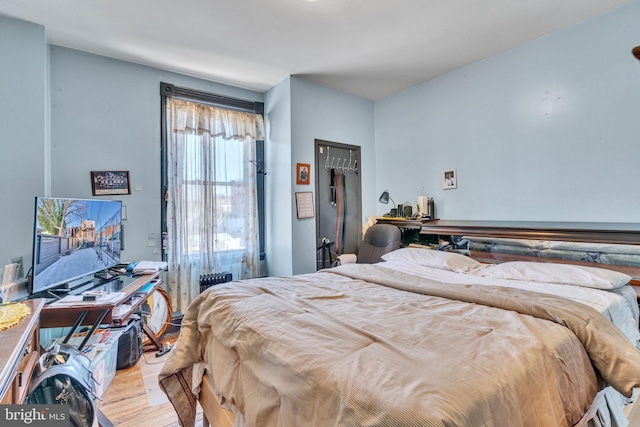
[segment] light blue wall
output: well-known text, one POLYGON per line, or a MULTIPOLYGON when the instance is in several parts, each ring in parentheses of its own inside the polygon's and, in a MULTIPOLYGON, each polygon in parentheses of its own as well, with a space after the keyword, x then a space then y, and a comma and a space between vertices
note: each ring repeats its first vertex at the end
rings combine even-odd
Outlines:
POLYGON ((51 46, 51 90, 52 196, 91 198, 90 170, 130 170, 131 195, 102 197, 124 201, 128 218, 125 222, 125 248, 122 258, 129 261, 142 259, 156 260, 161 258, 160 214, 161 200, 160 175, 160 82, 255 101, 263 101, 263 94, 148 67, 56 46, 51 46))
POLYGON ((235 97, 265 102, 267 126, 267 226, 269 275, 284 275, 315 270, 315 220, 296 220, 293 193, 302 189, 294 181, 294 163, 314 163, 314 138, 362 146, 363 222, 370 214, 382 214, 390 207, 376 203, 379 193, 387 187, 396 202, 414 201, 418 195, 435 196, 438 216, 449 219, 637 221, 640 206, 639 171, 634 162, 639 158, 640 64, 629 51, 640 42, 640 2, 635 1, 619 9, 375 102, 352 96, 297 77, 288 78, 264 94, 59 47, 46 45, 46 28, 0 16, 0 78, 12 84, 0 87, 0 140, 6 155, 0 156, 0 174, 4 204, 0 212, 0 230, 5 238, 0 246, 0 266, 15 255, 31 256, 33 196, 50 192, 54 196, 91 197, 89 170, 129 169, 134 194, 120 197, 127 207, 125 259, 158 259, 160 246, 160 108, 159 85, 160 81, 235 97), (457 168, 459 189, 445 191, 440 188, 440 174, 444 168, 457 168), (50 153, 48 144, 49 96, 51 104, 50 153))
MULTIPOLYGON (((413 201, 421 194, 435 197, 437 216, 446 219, 588 221, 638 222, 640 208, 640 169, 637 165, 640 154, 640 62, 631 55, 631 49, 640 43, 640 2, 636 1, 621 8, 406 90, 375 103, 377 186, 380 191, 387 187, 396 202, 413 201), (457 167, 458 190, 441 190, 441 170, 457 167)), ((383 213, 388 206, 379 205, 378 212, 383 213)))
POLYGON ((2 238, 0 245, 0 268, 9 263, 9 258, 23 256, 25 265, 25 274, 31 263, 31 250, 33 234, 34 197, 45 192, 46 167, 45 156, 48 149, 48 49, 46 37, 46 29, 42 26, 0 16, 0 110, 0 146, 2 150, 0 156, 0 234, 2 238))
MULTIPOLYGON (((8 225, 6 233, 13 236, 11 245, 3 245, 3 256, 25 255, 26 266, 30 264, 33 196, 45 194, 62 197, 91 198, 90 170, 129 170, 133 194, 122 196, 107 196, 103 198, 122 200, 127 208, 124 260, 160 259, 160 106, 159 85, 161 81, 223 95, 265 102, 267 129, 266 155, 267 159, 267 262, 269 274, 280 275, 315 271, 315 221, 296 220, 293 201, 294 173, 293 166, 297 162, 313 163, 314 140, 318 138, 362 147, 363 194, 374 193, 375 157, 373 146, 373 103, 299 78, 288 78, 265 94, 259 93, 57 46, 47 46, 44 27, 7 19, 12 26, 2 26, 3 31, 15 26, 9 38, 31 40, 21 34, 27 29, 31 37, 37 36, 33 46, 24 41, 11 53, 19 59, 23 56, 40 58, 36 64, 4 67, 2 73, 10 81, 26 80, 23 90, 4 96, 0 106, 12 114, 16 111, 14 103, 4 102, 12 96, 21 108, 21 116, 3 137, 3 146, 21 150, 15 156, 26 158, 26 163, 7 161, 2 171, 8 179, 25 174, 14 194, 21 199, 15 211, 3 210, 8 225), (50 155, 46 143, 49 138, 47 109, 49 96, 51 105, 50 155), (11 143, 15 140, 25 141, 19 145, 11 143), (50 76, 51 90, 45 83, 50 76), (26 140, 24 129, 30 129, 26 140), (46 61, 50 54, 50 70, 46 61)), ((365 197, 362 205, 365 217, 376 210, 372 200, 365 197)), ((2 44, 4 50, 11 48, 12 44, 2 44)), ((3 186, 3 192, 12 187, 3 186)))
POLYGON ((160 259, 160 121, 161 117, 159 87, 161 81, 181 86, 254 101, 264 101, 264 94, 61 47, 48 45, 45 27, 9 18, 0 17, 0 78, 6 83, 0 87, 0 140, 3 151, 0 161, 1 192, 3 204, 0 214, 0 229, 4 240, 0 247, 0 267, 7 263, 10 257, 21 256, 25 258, 25 273, 31 263, 34 197, 40 195, 83 198, 91 198, 90 170, 130 170, 132 195, 103 197, 122 200, 127 207, 128 218, 125 222, 125 245, 123 260, 160 259))
POLYGON ((291 89, 290 78, 286 78, 267 92, 265 98, 265 128, 267 134, 265 154, 266 172, 265 180, 266 206, 266 231, 265 229, 267 275, 276 276, 291 275, 293 270, 292 237, 292 185, 290 173, 291 165, 291 89))
MULTIPOLYGON (((376 172, 374 141, 373 102, 362 98, 341 92, 299 77, 291 77, 291 111, 292 133, 291 146, 292 154, 289 178, 294 191, 314 191, 315 198, 315 173, 311 173, 311 185, 296 185, 294 165, 298 163, 309 163, 314 172, 314 139, 319 139, 362 147, 360 169, 362 183, 363 223, 366 216, 375 212, 374 199, 368 196, 375 194, 374 179, 376 172)), ((295 212, 295 203, 292 203, 292 216, 293 274, 308 273, 316 270, 316 254, 318 243, 316 239, 316 219, 297 219, 295 212)))
MULTIPOLYGON (((295 191, 313 191, 315 196, 315 174, 311 173, 311 185, 297 185, 295 178, 295 163, 309 163, 314 171, 314 149, 315 139, 320 139, 360 146, 362 163, 361 167, 363 194, 372 192, 375 173, 375 157, 373 131, 373 102, 368 100, 341 92, 299 77, 290 77, 268 91, 265 104, 268 135, 267 142, 267 208, 270 212, 267 229, 267 254, 268 274, 277 276, 314 272, 316 268, 316 219, 297 219, 294 195, 295 191)), ((372 200, 363 197, 363 215, 376 211, 372 200)))

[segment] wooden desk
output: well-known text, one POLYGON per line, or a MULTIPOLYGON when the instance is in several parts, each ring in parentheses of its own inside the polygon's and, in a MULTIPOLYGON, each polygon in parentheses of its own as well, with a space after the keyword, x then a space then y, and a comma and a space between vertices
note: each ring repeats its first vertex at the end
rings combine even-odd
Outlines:
POLYGON ((415 229, 420 230, 423 224, 422 220, 405 218, 383 217, 379 217, 375 219, 377 224, 390 224, 402 229, 415 229))
POLYGON ((38 327, 40 314, 45 303, 44 299, 22 301, 30 308, 30 314, 24 318, 16 325, 0 333, 0 404, 19 404, 24 402, 28 390, 31 377, 39 356, 39 338, 38 327))

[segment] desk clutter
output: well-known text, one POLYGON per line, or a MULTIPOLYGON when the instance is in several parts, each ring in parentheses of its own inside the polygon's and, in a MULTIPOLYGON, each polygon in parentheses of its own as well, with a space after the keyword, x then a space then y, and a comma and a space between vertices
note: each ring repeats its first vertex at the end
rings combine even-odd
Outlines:
POLYGON ((130 263, 127 267, 127 271, 131 271, 133 275, 145 274, 153 274, 157 272, 162 270, 166 270, 168 266, 167 262, 163 261, 142 261, 130 263))
MULTIPOLYGON (((110 349, 114 343, 116 343, 121 333, 121 332, 107 328, 99 328, 89 338, 87 342, 80 352, 93 361, 99 353, 110 349)), ((77 348, 85 338, 87 334, 87 331, 83 331, 72 335, 68 342, 70 344, 77 348)), ((53 348, 55 345, 60 343, 61 339, 53 339, 44 348, 53 348)))
MULTIPOLYGON (((132 316, 125 325, 96 329, 79 352, 89 360, 92 377, 95 381, 94 388, 95 396, 101 397, 115 376, 116 370, 131 367, 140 359, 143 349, 143 343, 142 321, 139 316, 132 316)), ((70 345, 77 349, 86 338, 89 331, 84 331, 72 335, 65 345, 70 345)), ((61 337, 50 341, 44 348, 52 349, 63 344, 61 337)))
POLYGON ((72 307, 81 306, 89 304, 114 304, 119 302, 126 296, 126 292, 110 292, 110 293, 99 291, 86 291, 79 295, 68 295, 54 302, 50 303, 50 306, 55 307, 72 307))
POLYGON ((75 334, 71 337, 67 343, 62 343, 60 339, 50 341, 45 347, 53 351, 57 347, 65 347, 74 349, 74 352, 83 356, 89 361, 89 367, 93 381, 93 392, 97 397, 101 397, 115 375, 118 350, 118 341, 122 332, 116 330, 106 329, 99 329, 92 334, 82 350, 76 349, 86 337, 87 332, 83 332, 75 334))
MULTIPOLYGON (((406 202, 398 204, 396 212, 396 217, 419 219, 431 219, 435 218, 435 208, 434 199, 431 197, 423 196, 419 196, 416 205, 412 206, 410 202, 406 202)), ((393 213, 393 208, 390 212, 393 213)))
MULTIPOLYGON (((388 217, 403 218, 428 220, 436 218, 435 207, 435 203, 433 197, 423 196, 418 196, 415 206, 408 201, 398 204, 389 210, 389 212, 383 216, 388 217)), ((387 189, 378 200, 382 203, 387 204, 389 200, 394 201, 389 197, 387 189)))
MULTIPOLYGON (((39 317, 39 326, 52 332, 47 336, 54 339, 43 339, 45 351, 56 353, 55 348, 67 348, 76 355, 78 360, 87 359, 89 367, 85 371, 90 374, 91 395, 98 399, 105 391, 115 376, 116 370, 132 366, 138 361, 142 354, 145 336, 149 338, 151 344, 160 351, 165 351, 154 330, 147 323, 150 302, 146 301, 152 296, 161 291, 163 280, 158 274, 146 274, 138 276, 124 273, 124 266, 120 266, 124 274, 111 277, 105 281, 96 280, 71 289, 72 294, 61 297, 51 294, 53 298, 28 300, 27 305, 39 300, 42 306, 39 317), (65 334, 58 339, 57 334, 65 334)), ((43 394, 35 392, 31 395, 49 399, 48 390, 58 391, 54 398, 63 391, 73 397, 71 389, 56 388, 62 381, 47 382, 38 380, 38 384, 44 384, 43 394)), ((67 364, 63 363, 55 369, 60 371, 57 378, 65 374, 67 364)), ((82 397, 79 393, 73 402, 83 402, 82 397)), ((75 403, 69 403, 70 411, 74 411, 75 403)), ((87 411, 85 419, 91 418, 91 414, 87 411)), ((171 320, 163 318, 161 324, 171 320)), ((48 369, 41 374, 48 375, 48 369)), ((94 425, 90 423, 76 425, 94 425)))

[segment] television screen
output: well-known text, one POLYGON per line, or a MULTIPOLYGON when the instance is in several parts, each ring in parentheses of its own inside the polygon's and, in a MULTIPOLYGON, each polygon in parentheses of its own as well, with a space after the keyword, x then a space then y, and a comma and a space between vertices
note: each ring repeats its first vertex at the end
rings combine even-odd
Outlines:
POLYGON ((116 265, 120 262, 120 250, 122 201, 92 200, 46 197, 36 197, 34 228, 33 257, 33 274, 31 292, 35 293, 62 285, 116 265))

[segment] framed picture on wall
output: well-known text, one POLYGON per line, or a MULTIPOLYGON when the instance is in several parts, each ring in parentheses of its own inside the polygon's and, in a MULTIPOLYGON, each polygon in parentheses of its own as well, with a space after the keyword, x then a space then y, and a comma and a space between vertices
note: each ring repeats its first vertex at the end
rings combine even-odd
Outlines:
POLYGON ((297 217, 298 219, 309 218, 314 218, 314 200, 312 192, 296 192, 295 194, 297 217))
POLYGON ((129 171, 91 171, 92 192, 94 196, 107 195, 116 195, 131 194, 130 190, 129 171))
POLYGON ((310 185, 310 164, 297 163, 296 170, 296 184, 301 185, 310 185))
POLYGON ((448 169, 442 171, 442 188, 445 189, 453 189, 457 188, 457 176, 456 169, 448 169))

